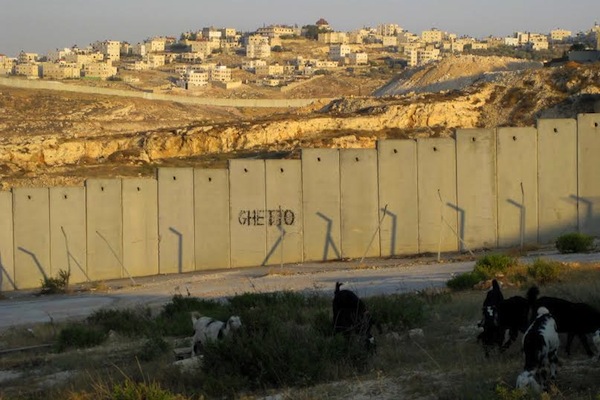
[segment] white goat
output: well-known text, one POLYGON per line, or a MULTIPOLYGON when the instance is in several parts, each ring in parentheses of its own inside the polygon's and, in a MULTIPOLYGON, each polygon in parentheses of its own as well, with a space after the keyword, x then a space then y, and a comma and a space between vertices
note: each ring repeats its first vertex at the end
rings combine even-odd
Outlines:
POLYGON ((525 362, 524 371, 517 377, 516 388, 525 388, 530 387, 538 392, 545 389, 547 374, 546 367, 550 366, 550 379, 556 378, 556 367, 558 363, 557 352, 560 344, 555 321, 548 309, 544 307, 540 307, 537 312, 537 317, 524 334, 523 339, 523 350, 525 354, 525 362))
POLYGON ((199 355, 203 345, 209 341, 217 340, 229 335, 232 332, 240 328, 242 325, 240 317, 236 316, 231 316, 226 322, 220 321, 210 317, 200 316, 192 314, 192 321, 194 332, 192 351, 192 357, 199 355))

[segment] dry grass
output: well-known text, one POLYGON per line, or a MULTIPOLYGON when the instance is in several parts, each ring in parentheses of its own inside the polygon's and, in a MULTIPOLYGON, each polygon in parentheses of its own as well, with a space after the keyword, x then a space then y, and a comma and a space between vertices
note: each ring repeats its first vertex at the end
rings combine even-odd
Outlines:
MULTIPOLYGON (((396 331, 384 325, 384 333, 377 338, 378 350, 365 371, 349 379, 301 388, 275 388, 259 393, 246 393, 238 398, 253 399, 260 398, 266 393, 279 394, 281 399, 399 399, 506 399, 513 394, 514 383, 523 363, 518 340, 507 352, 486 359, 480 346, 475 339, 478 331, 476 327, 484 295, 484 291, 467 291, 446 296, 444 301, 431 302, 427 319, 418 327, 424 331, 424 337, 411 339, 406 331, 396 331)), ((23 374, 19 378, 2 382, 4 398, 37 398, 35 393, 44 393, 45 398, 66 398, 66 393, 78 393, 122 381, 125 377, 149 382, 162 379, 176 380, 183 387, 193 376, 180 373, 170 364, 175 358, 170 352, 150 362, 140 362, 137 357, 142 346, 141 341, 113 335, 105 345, 85 350, 75 350, 62 353, 39 351, 32 353, 16 353, 0 357, 0 380, 2 371, 17 371, 23 374), (53 376, 58 384, 48 389, 45 385, 53 376)), ((560 353, 562 364, 559 370, 556 385, 544 399, 592 399, 600 393, 600 384, 592 372, 598 366, 585 356, 580 344, 576 339, 570 359, 560 353)), ((542 293, 590 303, 600 309, 600 269, 598 264, 576 264, 567 281, 542 287, 542 293)), ((25 330, 10 330, 0 337, 3 347, 22 346, 53 341, 57 327, 49 323, 33 327, 34 335, 25 330)), ((505 297, 524 294, 527 288, 505 288, 505 297)), ((174 348, 182 345, 181 339, 165 338, 174 348)))

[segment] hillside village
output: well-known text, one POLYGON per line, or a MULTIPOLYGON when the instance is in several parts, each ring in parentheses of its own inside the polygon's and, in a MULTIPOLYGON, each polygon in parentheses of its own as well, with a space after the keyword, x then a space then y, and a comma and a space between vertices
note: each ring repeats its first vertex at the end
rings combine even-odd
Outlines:
MULTIPOLYGON (((207 89, 216 88, 232 91, 247 86, 278 88, 281 93, 316 77, 343 71, 354 76, 371 77, 374 71, 395 73, 398 69, 420 66, 450 55, 463 54, 498 54, 513 56, 520 53, 526 57, 546 60, 567 54, 577 61, 592 61, 599 58, 597 53, 568 51, 600 49, 600 26, 596 24, 586 32, 575 33, 562 29, 553 30, 547 34, 526 32, 518 32, 509 37, 489 37, 482 39, 463 37, 434 28, 417 34, 407 31, 397 24, 381 24, 373 28, 363 28, 347 32, 335 31, 322 17, 314 25, 298 26, 273 25, 260 27, 253 32, 240 32, 233 28, 206 27, 194 32, 184 32, 178 37, 152 37, 140 43, 133 44, 116 40, 97 41, 85 47, 55 49, 44 55, 23 51, 15 58, 0 54, 0 76, 50 80, 83 81, 87 84, 96 84, 100 81, 109 82, 120 88, 150 90, 157 92, 214 95, 207 89)), ((366 86, 363 93, 360 89, 358 95, 370 94, 370 87, 366 86)))

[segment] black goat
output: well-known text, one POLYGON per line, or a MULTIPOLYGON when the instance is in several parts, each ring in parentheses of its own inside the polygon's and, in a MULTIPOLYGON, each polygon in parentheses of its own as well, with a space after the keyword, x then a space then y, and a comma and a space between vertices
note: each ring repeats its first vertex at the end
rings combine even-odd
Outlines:
POLYGON ((575 335, 579 338, 588 356, 593 356, 594 354, 589 345, 587 335, 595 333, 600 327, 600 312, 591 306, 585 303, 573 302, 559 298, 546 296, 538 298, 539 293, 539 289, 534 286, 528 290, 528 298, 530 298, 532 311, 542 307, 547 308, 556 320, 558 333, 567 333, 567 340, 565 348, 567 355, 570 355, 570 348, 575 335))
POLYGON ((486 357, 489 356, 490 347, 498 346, 502 352, 507 349, 516 339, 519 332, 525 332, 529 323, 529 303, 526 298, 519 296, 514 296, 504 300, 503 296, 497 281, 493 279, 492 288, 488 292, 484 301, 482 310, 483 314, 483 319, 478 326, 483 327, 483 332, 478 335, 478 338, 483 344, 486 357), (509 331, 509 338, 505 341, 506 331, 509 331))
POLYGON ((558 359, 557 354, 559 346, 559 340, 556 321, 550 313, 548 309, 544 307, 540 307, 537 311, 537 316, 525 333, 523 337, 523 351, 525 355, 525 360, 524 371, 518 376, 516 386, 518 388, 522 388, 531 387, 538 392, 546 388, 547 373, 546 369, 549 365, 551 379, 556 378, 556 370, 558 363, 558 359))
POLYGON ((340 290, 341 282, 336 282, 334 297, 332 302, 333 314, 333 329, 334 333, 341 333, 348 337, 352 334, 356 334, 365 339, 366 345, 368 349, 373 349, 375 344, 374 338, 371 332, 374 321, 364 302, 353 292, 349 290, 340 290))

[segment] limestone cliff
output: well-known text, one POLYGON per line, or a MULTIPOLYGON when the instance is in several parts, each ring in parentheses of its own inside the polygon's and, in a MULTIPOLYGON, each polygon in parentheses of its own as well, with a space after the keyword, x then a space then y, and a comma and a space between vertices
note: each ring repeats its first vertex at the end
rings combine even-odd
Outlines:
MULTIPOLYGON (((412 138, 424 136, 451 136, 456 128, 511 126, 534 126, 537 118, 554 117, 576 117, 577 113, 592 112, 600 94, 600 66, 565 65, 560 67, 528 69, 503 73, 492 80, 480 80, 469 85, 435 92, 421 91, 392 95, 388 84, 386 97, 343 98, 326 105, 300 110, 276 110, 270 115, 239 110, 188 106, 173 103, 104 97, 100 98, 56 92, 26 91, 0 88, 0 170, 3 186, 79 184, 88 176, 112 177, 153 174, 153 167, 163 165, 222 166, 228 158, 251 155, 296 157, 299 149, 305 147, 374 147, 377 138, 412 138)), ((431 74, 424 74, 420 81, 413 79, 413 87, 428 87, 425 80, 432 79, 431 74)))

